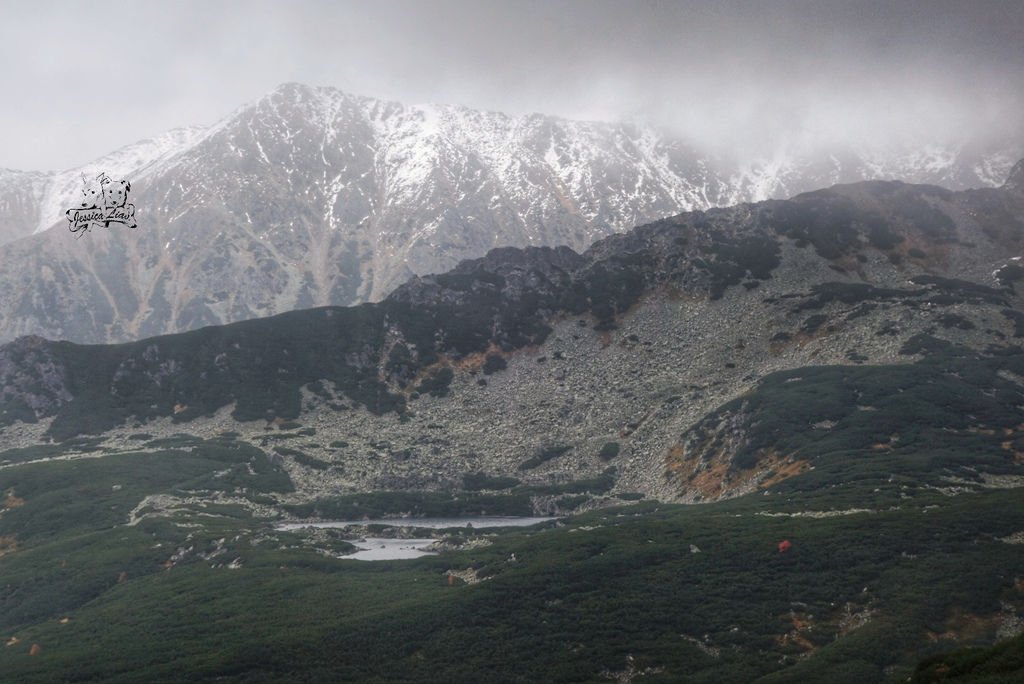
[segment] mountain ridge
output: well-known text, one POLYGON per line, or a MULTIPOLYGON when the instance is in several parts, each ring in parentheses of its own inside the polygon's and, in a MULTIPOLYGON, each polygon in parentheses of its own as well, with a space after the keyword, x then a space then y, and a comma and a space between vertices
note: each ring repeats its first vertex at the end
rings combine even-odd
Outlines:
MULTIPOLYGON (((995 184, 994 173, 1010 165, 1005 152, 959 159, 953 148, 888 155, 892 164, 851 154, 815 164, 792 152, 725 173, 693 146, 640 125, 575 122, 536 114, 517 118, 445 105, 405 106, 321 88, 287 84, 207 129, 194 128, 116 156, 125 169, 135 164, 140 170, 131 192, 141 226, 135 231, 109 229, 74 240, 62 225, 0 246, 0 341, 31 333, 83 342, 118 342, 320 305, 378 301, 411 276, 447 270, 494 247, 565 244, 580 252, 602 237, 681 211, 799 191, 878 174, 901 174, 932 182, 995 184)), ((7 174, 13 194, 0 190, 0 205, 12 213, 0 225, 30 221, 38 213, 29 176, 7 174)), ((59 206, 63 191, 77 196, 78 170, 66 172, 61 192, 49 192, 48 206, 59 206)))
MULTIPOLYGON (((960 348, 979 355, 1012 354, 1024 325, 1018 284, 1024 273, 1013 256, 1024 251, 1024 197, 1003 188, 953 192, 939 187, 870 180, 800 195, 792 199, 686 213, 603 239, 581 255, 565 247, 500 248, 443 274, 415 277, 379 303, 311 309, 111 346, 52 343, 32 336, 0 348, 0 419, 12 429, 27 429, 39 438, 69 439, 80 433, 112 434, 162 421, 230 427, 300 421, 353 446, 345 455, 319 450, 317 459, 358 464, 332 485, 311 483, 300 462, 288 462, 293 476, 318 492, 326 486, 371 489, 451 487, 464 472, 513 473, 537 483, 598 476, 610 465, 597 455, 604 443, 618 443, 616 488, 674 499, 739 493, 755 486, 768 470, 751 471, 714 493, 660 475, 699 442, 679 437, 710 412, 742 395, 771 373, 822 364, 900 365, 960 348), (523 420, 534 427, 524 436, 523 420)), ((710 452, 703 468, 720 466, 710 452)))

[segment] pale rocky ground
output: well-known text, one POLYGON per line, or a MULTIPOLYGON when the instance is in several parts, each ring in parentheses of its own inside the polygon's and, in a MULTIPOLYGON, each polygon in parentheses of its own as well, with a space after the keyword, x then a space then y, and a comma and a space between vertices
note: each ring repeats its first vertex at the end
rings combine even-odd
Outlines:
MULTIPOLYGON (((822 282, 836 276, 812 251, 787 245, 783 269, 757 289, 729 288, 722 299, 710 302, 663 291, 647 296, 612 332, 595 332, 591 318, 572 317, 558 322, 544 344, 507 355, 508 368, 487 376, 475 370, 458 370, 446 398, 423 395, 410 401, 408 415, 374 415, 339 398, 349 409, 335 412, 318 396, 306 391, 300 429, 282 430, 263 421, 239 423, 230 417, 232 407, 223 407, 215 415, 177 424, 166 418, 107 432, 104 448, 139 452, 145 442, 128 438, 142 432, 156 438, 185 433, 206 439, 231 430, 266 452, 289 472, 297 491, 281 498, 286 503, 352 492, 397 489, 447 490, 460 488, 463 474, 481 471, 489 475, 511 475, 528 484, 563 483, 595 476, 615 465, 616 485, 610 494, 637 492, 666 501, 698 501, 707 497, 666 476, 665 457, 684 432, 716 407, 750 390, 767 373, 809 365, 850 364, 849 353, 861 354, 875 364, 910 362, 913 358, 898 353, 906 340, 925 329, 954 342, 969 343, 978 330, 992 329, 1010 337, 1012 324, 992 305, 957 305, 930 310, 883 303, 867 315, 845 322, 842 315, 856 305, 832 303, 822 309, 832 320, 813 335, 796 336, 788 342, 772 342, 777 331, 797 332, 803 319, 819 311, 792 312, 792 306, 751 306, 750 298, 765 299, 800 291, 797 282, 822 282), (568 452, 527 471, 518 469, 540 446, 572 446, 568 452), (310 468, 272 450, 276 445, 297 450, 332 465, 327 471, 310 468), (955 312, 975 322, 976 331, 936 328, 935 316, 955 312), (607 441, 621 444, 620 454, 607 463, 597 455, 607 441), (283 439, 274 438, 311 427, 316 434, 283 439), (896 332, 879 336, 878 330, 888 324, 896 332), (757 311, 762 318, 750 320, 750 311, 757 311)), ((5 428, 0 438, 7 447, 38 443, 49 422, 18 424, 5 428)), ((892 265, 880 259, 863 265, 882 281, 896 278, 892 265)), ((746 482, 721 495, 736 495, 754 490, 764 473, 756 473, 746 482)), ((61 455, 61 459, 103 457, 104 451, 61 455)), ((183 502, 151 502, 169 509, 183 502)), ((552 502, 537 500, 540 510, 552 502)))

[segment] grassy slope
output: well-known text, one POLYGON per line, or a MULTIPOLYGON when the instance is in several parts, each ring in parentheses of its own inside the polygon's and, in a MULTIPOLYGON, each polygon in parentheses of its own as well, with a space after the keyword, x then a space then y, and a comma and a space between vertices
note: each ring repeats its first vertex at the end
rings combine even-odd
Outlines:
MULTIPOLYGON (((17 549, 0 557, 0 637, 16 636, 18 643, 0 649, 0 669, 10 681, 172 681, 184 678, 232 681, 597 681, 605 671, 649 670, 645 681, 871 682, 909 677, 919 659, 964 644, 991 644, 1004 605, 1022 613, 1024 546, 999 540, 1024 529, 1024 502, 1018 492, 970 488, 953 498, 937 492, 945 476, 976 477, 975 467, 1011 474, 1020 471, 1005 432, 1017 419, 1003 410, 1017 390, 998 374, 1005 362, 951 355, 946 365, 923 364, 918 371, 807 369, 796 383, 781 373, 745 399, 767 427, 803 430, 787 406, 822 405, 836 423, 830 433, 812 432, 789 447, 814 457, 814 469, 753 496, 701 506, 639 505, 580 516, 564 528, 504 533, 486 547, 408 561, 369 564, 327 557, 313 547, 340 549, 297 533, 276 532, 241 508, 187 500, 193 490, 232 492, 259 500, 290 485, 260 451, 228 440, 171 440, 161 452, 23 465, 0 470, 0 491, 19 500, 0 516, 0 537, 16 537, 17 549), (903 436, 884 450, 872 448, 877 435, 855 406, 869 394, 880 407, 893 386, 904 399, 886 404, 885 433, 903 436), (178 512, 125 526, 128 514, 147 493, 176 494, 178 512), (444 572, 474 569, 486 582, 448 586, 444 572), (785 514, 855 508, 869 511, 815 519, 785 514), (783 554, 776 547, 783 538, 794 545, 783 554)), ((381 505, 408 498, 377 494, 363 502, 381 505)), ((817 408, 800 420, 819 421, 817 408)))
POLYGON ((951 653, 934 656, 921 663, 915 671, 911 680, 912 684, 930 684, 935 681, 952 684, 1015 684, 1024 679, 1024 634, 1012 639, 1005 640, 990 648, 972 647, 960 649, 951 653))
MULTIPOLYGON (((999 600, 1024 600, 1012 584, 1024 558, 1024 548, 997 539, 1024 528, 1024 506, 1015 492, 986 492, 952 497, 921 494, 896 509, 819 519, 757 515, 803 508, 785 496, 754 496, 702 507, 640 506, 591 514, 575 520, 569 528, 507 534, 490 547, 412 561, 367 564, 320 556, 285 533, 271 533, 239 511, 210 508, 203 528, 179 528, 157 518, 137 525, 30 538, 22 549, 0 560, 4 586, 2 628, 21 642, 0 650, 0 666, 11 681, 167 681, 188 677, 248 680, 480 681, 481 672, 498 681, 592 681, 604 670, 623 670, 630 656, 636 667, 665 668, 653 681, 754 681, 878 681, 890 665, 905 673, 921 655, 948 648, 953 641, 928 641, 928 633, 947 633, 959 613, 987 618, 999 612, 999 600), (161 565, 176 548, 214 549, 217 538, 227 539, 227 552, 207 561, 193 555, 167 571, 161 565), (478 584, 447 587, 444 570, 471 567, 490 579, 478 584), (836 639, 846 609, 873 615, 866 625, 836 639), (683 635, 720 649, 715 657, 702 651, 683 635), (793 548, 780 555, 776 543, 791 539, 793 548), (241 557, 241 569, 223 567, 241 557), (811 626, 794 632, 795 619, 811 626), (43 652, 27 655, 36 642, 43 652)), ((856 497, 866 508, 885 502, 894 492, 873 492, 856 497)), ((199 522, 198 512, 177 517, 182 522, 199 522)))

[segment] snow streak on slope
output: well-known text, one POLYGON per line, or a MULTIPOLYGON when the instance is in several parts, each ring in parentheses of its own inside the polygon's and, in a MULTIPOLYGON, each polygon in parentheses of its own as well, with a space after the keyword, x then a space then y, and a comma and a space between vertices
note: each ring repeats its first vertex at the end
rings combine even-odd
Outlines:
POLYGON ((166 162, 201 139, 207 131, 206 127, 193 126, 174 129, 154 138, 136 142, 81 167, 51 173, 39 199, 41 208, 38 222, 33 232, 40 232, 63 220, 65 211, 80 194, 84 178, 91 180, 103 172, 114 179, 126 179, 134 183, 158 168, 160 164, 166 162))
POLYGON ((64 213, 80 196, 84 179, 93 180, 102 172, 116 179, 126 179, 134 183, 152 173, 187 149, 193 146, 212 130, 205 127, 193 126, 174 129, 154 138, 137 142, 80 167, 55 172, 28 172, 0 169, 0 244, 42 231, 64 221, 64 213))

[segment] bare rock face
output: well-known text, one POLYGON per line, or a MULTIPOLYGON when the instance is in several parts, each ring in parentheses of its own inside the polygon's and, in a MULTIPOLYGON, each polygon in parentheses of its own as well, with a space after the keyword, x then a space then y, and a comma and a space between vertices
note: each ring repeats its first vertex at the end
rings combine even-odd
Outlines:
POLYGON ((1003 186, 1003 189, 1018 193, 1024 193, 1024 159, 1021 159, 1011 170, 1003 186))
POLYGON ((40 417, 53 414, 62 404, 74 398, 67 386, 67 375, 65 367, 52 354, 50 342, 39 337, 28 335, 0 348, 0 401, 5 407, 10 416, 15 416, 22 421, 33 422, 40 417))

